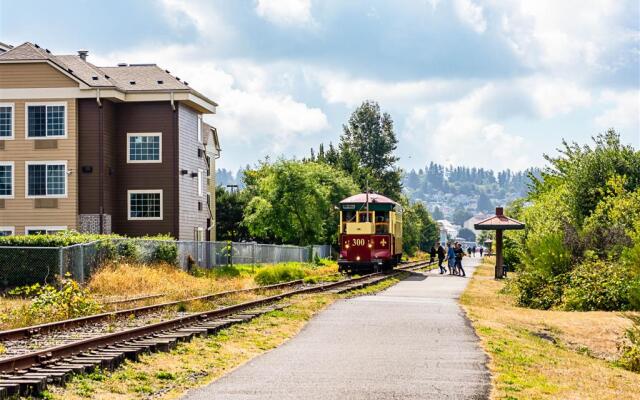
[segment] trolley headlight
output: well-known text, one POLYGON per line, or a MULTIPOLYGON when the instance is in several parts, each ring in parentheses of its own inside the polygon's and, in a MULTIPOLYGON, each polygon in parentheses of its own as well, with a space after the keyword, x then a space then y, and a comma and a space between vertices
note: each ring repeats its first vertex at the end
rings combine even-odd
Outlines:
POLYGON ((360 256, 357 256, 356 259, 358 261, 360 261, 360 256))
POLYGON ((344 248, 349 249, 350 246, 348 244, 344 246, 346 247, 344 248))

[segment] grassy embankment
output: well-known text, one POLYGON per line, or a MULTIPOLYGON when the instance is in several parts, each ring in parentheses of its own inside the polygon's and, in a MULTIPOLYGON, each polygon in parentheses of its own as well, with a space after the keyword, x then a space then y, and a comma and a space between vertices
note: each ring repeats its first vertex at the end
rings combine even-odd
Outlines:
POLYGON ((493 280, 493 263, 488 259, 477 271, 460 300, 481 340, 481 344, 490 357, 490 368, 493 375, 493 388, 491 398, 496 399, 637 399, 640 382, 640 375, 615 366, 614 361, 619 357, 618 346, 624 335, 625 329, 631 325, 629 320, 617 312, 577 312, 537 310, 516 307, 512 298, 500 292, 506 282, 493 280))
POLYGON ((384 281, 378 284, 343 295, 319 294, 296 296, 286 301, 289 305, 282 310, 269 313, 244 324, 236 325, 206 338, 197 338, 188 343, 179 344, 177 348, 168 353, 159 353, 143 356, 140 362, 135 363, 127 362, 114 373, 95 373, 90 375, 75 377, 65 388, 53 387, 45 396, 52 399, 141 399, 145 398, 164 399, 174 399, 180 397, 186 390, 206 384, 224 375, 255 357, 279 346, 297 334, 314 315, 340 298, 375 293, 397 283, 402 277, 396 277, 384 281))
MULTIPOLYGON (((324 260, 321 265, 302 263, 285 263, 258 266, 244 265, 217 268, 210 270, 199 269, 190 274, 167 264, 148 265, 144 264, 116 263, 104 267, 95 273, 85 287, 85 292, 78 292, 75 298, 60 299, 61 304, 55 304, 55 307, 34 309, 34 304, 27 299, 12 297, 0 296, 0 329, 7 329, 47 322, 114 309, 104 303, 110 301, 154 294, 164 294, 161 298, 133 303, 125 303, 117 307, 124 308, 181 299, 214 293, 253 287, 290 280, 303 279, 314 282, 333 279, 329 275, 337 273, 337 263, 324 260), (73 302, 80 298, 84 302, 94 305, 81 310, 74 309, 71 315, 67 310, 69 305, 63 302, 73 302)), ((224 304, 255 298, 257 294, 246 293, 238 296, 223 299, 224 304)), ((196 309, 211 306, 209 305, 194 305, 196 309)))

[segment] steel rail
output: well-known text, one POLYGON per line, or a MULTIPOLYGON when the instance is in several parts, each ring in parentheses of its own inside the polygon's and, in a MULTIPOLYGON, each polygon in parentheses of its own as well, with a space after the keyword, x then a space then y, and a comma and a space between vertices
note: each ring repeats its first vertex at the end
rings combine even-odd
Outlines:
MULTIPOLYGON (((352 278, 336 282, 322 284, 306 288, 298 289, 261 299, 238 304, 214 310, 197 313, 191 315, 175 318, 144 326, 60 345, 0 360, 0 373, 6 373, 25 369, 49 361, 71 356, 83 352, 111 345, 133 339, 147 336, 161 332, 182 327, 213 318, 225 317, 243 311, 281 300, 295 295, 325 291, 337 287, 365 281, 384 274, 381 271, 356 278, 352 278)), ((398 271, 384 278, 390 277, 401 273, 398 271)), ((405 267, 401 270, 409 269, 413 267, 405 267)))
POLYGON ((197 301, 205 301, 235 294, 280 289, 302 284, 304 280, 297 280, 265 286, 263 286, 215 293, 186 299, 121 310, 113 311, 81 317, 8 330, 0 331, 0 341, 9 340, 17 340, 27 338, 36 334, 41 334, 57 330, 67 329, 71 327, 77 326, 121 316, 130 315, 137 315, 154 311, 186 303, 197 301))

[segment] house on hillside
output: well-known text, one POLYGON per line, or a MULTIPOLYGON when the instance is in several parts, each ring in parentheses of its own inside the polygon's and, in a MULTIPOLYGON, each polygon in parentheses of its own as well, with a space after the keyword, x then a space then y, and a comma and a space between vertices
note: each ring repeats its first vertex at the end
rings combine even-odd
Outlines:
POLYGON ((14 47, 5 46, 6 50, 0 54, 0 234, 31 234, 69 229, 94 233, 115 233, 133 236, 168 234, 182 240, 204 240, 215 235, 215 201, 208 199, 208 193, 215 193, 215 158, 219 157, 220 148, 216 130, 202 122, 203 115, 215 113, 217 104, 156 64, 121 64, 111 67, 99 67, 89 62, 87 50, 73 55, 56 55, 30 42, 14 47))
POLYGON ((463 227, 468 229, 472 231, 476 236, 478 236, 480 232, 474 229, 474 225, 484 220, 490 216, 486 214, 479 213, 468 219, 463 223, 463 227))

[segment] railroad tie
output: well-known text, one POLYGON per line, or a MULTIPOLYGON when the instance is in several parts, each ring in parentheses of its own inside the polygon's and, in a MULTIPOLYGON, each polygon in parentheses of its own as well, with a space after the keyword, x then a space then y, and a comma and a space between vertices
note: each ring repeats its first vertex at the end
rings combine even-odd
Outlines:
POLYGON ((23 396, 37 395, 46 389, 46 378, 23 378, 20 376, 15 375, 8 378, 2 377, 0 381, 0 386, 5 387, 14 387, 14 385, 17 385, 17 391, 13 393, 23 396))
POLYGON ((10 396, 14 396, 20 393, 20 384, 16 383, 4 382, 4 381, 0 383, 0 399, 3 400, 9 397, 10 396))

